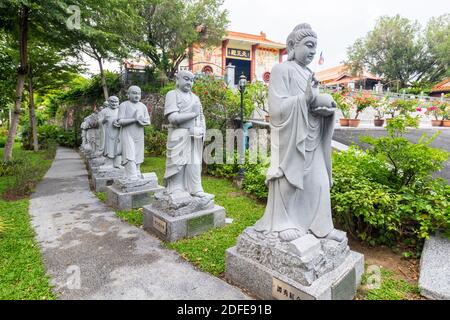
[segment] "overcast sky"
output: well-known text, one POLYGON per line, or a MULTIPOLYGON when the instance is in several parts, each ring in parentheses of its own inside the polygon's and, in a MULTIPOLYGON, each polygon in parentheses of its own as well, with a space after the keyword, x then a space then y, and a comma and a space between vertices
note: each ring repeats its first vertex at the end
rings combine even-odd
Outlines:
MULTIPOLYGON (((298 24, 304 22, 309 23, 318 35, 318 53, 315 60, 311 65, 312 69, 316 71, 335 66, 346 58, 346 48, 354 43, 357 38, 365 36, 374 26, 377 18, 382 15, 393 15, 398 14, 409 19, 417 20, 424 26, 431 17, 435 17, 450 12, 450 0, 321 0, 225 0, 224 6, 229 12, 230 30, 248 33, 259 34, 260 31, 264 31, 269 39, 284 43, 290 31, 298 24), (317 65, 318 56, 322 50, 326 62, 321 66, 317 65)), ((89 70, 94 73, 98 73, 98 65, 92 64, 89 70)), ((117 69, 117 65, 106 64, 108 69, 117 69)))

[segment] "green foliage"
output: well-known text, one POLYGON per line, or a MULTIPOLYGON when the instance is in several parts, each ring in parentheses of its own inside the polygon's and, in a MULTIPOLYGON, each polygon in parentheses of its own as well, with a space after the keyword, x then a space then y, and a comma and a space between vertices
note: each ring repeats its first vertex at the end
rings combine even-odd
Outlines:
POLYGON ((448 231, 450 224, 450 212, 449 208, 450 187, 444 180, 432 180, 432 173, 442 168, 443 164, 448 158, 448 154, 442 150, 431 148, 430 143, 435 137, 428 138, 424 136, 416 145, 401 136, 407 126, 396 119, 397 123, 391 122, 388 136, 379 138, 363 137, 362 141, 370 145, 369 151, 363 152, 357 147, 351 147, 348 151, 334 154, 333 161, 333 174, 334 184, 331 195, 333 208, 337 221, 347 229, 350 233, 371 244, 384 244, 392 246, 401 243, 411 246, 419 250, 424 241, 429 235, 439 231, 443 232, 448 231))
POLYGON ((446 13, 438 17, 433 17, 429 22, 425 31, 426 35, 427 43, 432 56, 435 60, 440 65, 444 66, 444 71, 437 68, 433 71, 437 74, 436 79, 440 80, 439 78, 450 77, 450 54, 449 56, 450 48, 450 14, 446 13))
MULTIPOLYGON (((47 166, 43 166, 41 162, 35 160, 35 159, 20 155, 10 162, 2 165, 4 165, 7 170, 3 176, 11 176, 9 180, 9 184, 3 194, 3 198, 7 200, 14 200, 21 199, 30 195, 34 189, 36 185, 42 178, 48 168, 47 166)), ((53 159, 56 151, 56 146, 53 145, 46 150, 39 153, 43 159, 53 159)))
POLYGON ((244 168, 245 171, 243 185, 243 189, 250 194, 254 195, 259 199, 263 200, 267 199, 268 193, 268 188, 265 182, 266 180, 266 175, 269 163, 265 163, 249 164, 247 163, 244 168))
POLYGON ((335 92, 331 94, 336 103, 339 110, 341 110, 343 117, 347 119, 350 118, 351 102, 348 98, 346 94, 339 92, 335 92))
MULTIPOLYGON (((198 95, 202 104, 204 113, 206 120, 207 129, 217 129, 224 130, 232 126, 234 120, 240 117, 240 108, 241 96, 239 91, 234 91, 228 88, 222 79, 217 79, 212 76, 205 76, 196 78, 193 89, 193 92, 198 95)), ((255 105, 250 94, 244 94, 244 118, 250 117, 254 110, 255 105)))
MULTIPOLYGON (((72 147, 72 148, 76 146, 75 141, 75 135, 73 131, 66 131, 62 128, 58 126, 54 125, 42 125, 38 127, 38 140, 41 148, 46 149, 56 144, 67 147, 72 147)), ((24 126, 22 133, 22 145, 24 149, 29 150, 33 148, 29 142, 30 140, 31 130, 30 126, 24 126)))
POLYGON ((371 284, 369 280, 370 275, 364 274, 362 279, 361 288, 358 293, 358 298, 365 300, 403 300, 416 299, 420 294, 419 288, 415 285, 412 285, 402 279, 398 279, 393 271, 383 268, 381 270, 381 282, 379 288, 375 289, 366 290, 366 285, 371 284))
POLYGON ((141 6, 139 9, 143 19, 143 23, 138 30, 142 30, 142 34, 137 39, 146 39, 135 44, 139 49, 152 63, 157 71, 161 73, 159 77, 162 81, 163 75, 168 79, 173 79, 174 75, 180 64, 187 55, 186 49, 190 47, 194 44, 199 44, 203 46, 216 46, 220 44, 226 31, 227 19, 227 11, 220 8, 224 0, 197 0, 193 1, 173 0, 152 0, 150 1, 140 1, 141 6))
MULTIPOLYGON (((28 213, 29 200, 25 199, 18 201, 11 202, 0 199, 0 218, 7 227, 6 231, 0 237, 0 300, 16 300, 55 299, 42 261, 38 244, 35 241, 35 235, 30 223, 30 217, 28 213)), ((22 150, 17 147, 14 151, 15 157, 39 164, 40 180, 51 164, 51 160, 47 160, 47 153, 41 151, 37 153, 22 150)), ((11 186, 12 181, 12 177, 6 176, 0 177, 0 193, 2 193, 11 186)), ((0 156, 4 150, 0 149, 0 156)))
POLYGON ((358 39, 347 51, 347 63, 355 74, 367 68, 375 74, 381 75, 387 82, 398 83, 400 87, 406 87, 414 81, 423 81, 434 82, 442 79, 448 69, 448 49, 448 29, 449 21, 448 16, 438 23, 431 21, 426 33, 418 22, 408 20, 397 15, 392 17, 383 16, 378 19, 374 28, 363 38, 358 39), (437 45, 442 41, 443 46, 437 45))
POLYGON ((0 215, 0 238, 4 233, 5 235, 6 229, 7 231, 7 226, 3 218, 0 215))
POLYGON ((151 127, 145 127, 145 144, 147 153, 151 156, 165 156, 166 152, 167 137, 167 133, 163 131, 156 130, 151 127))

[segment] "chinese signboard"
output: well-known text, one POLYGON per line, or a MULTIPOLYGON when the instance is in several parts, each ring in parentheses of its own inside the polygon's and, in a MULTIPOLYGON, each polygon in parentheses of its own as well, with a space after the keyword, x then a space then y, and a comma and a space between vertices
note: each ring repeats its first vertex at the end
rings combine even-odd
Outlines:
POLYGON ((250 50, 236 49, 232 48, 228 48, 227 51, 227 55, 230 57, 234 57, 244 59, 250 59, 250 50))

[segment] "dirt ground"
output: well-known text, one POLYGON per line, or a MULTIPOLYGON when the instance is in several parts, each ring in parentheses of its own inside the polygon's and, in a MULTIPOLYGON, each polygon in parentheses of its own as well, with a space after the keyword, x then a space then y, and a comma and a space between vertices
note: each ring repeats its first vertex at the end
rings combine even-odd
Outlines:
MULTIPOLYGON (((418 285, 420 260, 411 258, 406 260, 400 253, 393 252, 390 248, 384 246, 372 247, 369 246, 349 237, 349 245, 352 250, 364 254, 366 266, 374 265, 384 267, 382 268, 388 269, 394 272, 397 279, 402 279, 413 285, 418 285)), ((417 300, 426 299, 419 295, 414 294, 409 297, 410 299, 417 300)))

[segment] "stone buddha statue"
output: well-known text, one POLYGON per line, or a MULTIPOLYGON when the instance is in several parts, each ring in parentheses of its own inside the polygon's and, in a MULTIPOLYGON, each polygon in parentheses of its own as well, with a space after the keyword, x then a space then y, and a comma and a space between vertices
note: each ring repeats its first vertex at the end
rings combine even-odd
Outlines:
POLYGON ((308 66, 316 55, 317 35, 308 24, 299 24, 287 39, 288 61, 274 67, 271 74, 269 89, 269 100, 271 131, 271 165, 267 174, 267 182, 269 189, 268 201, 264 216, 255 225, 255 230, 265 233, 277 234, 282 241, 293 241, 309 233, 316 237, 340 241, 344 239, 345 233, 334 229, 331 212, 330 189, 332 185, 331 156, 331 144, 334 128, 336 104, 330 95, 319 93, 318 83, 308 66))

